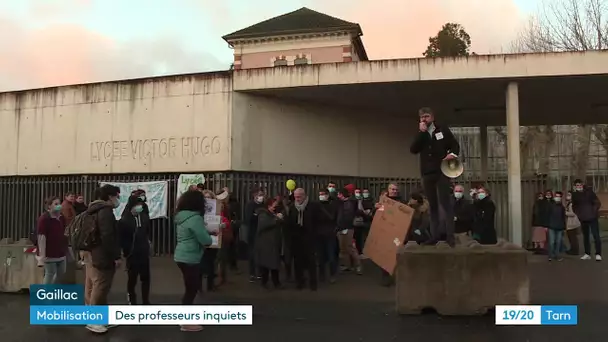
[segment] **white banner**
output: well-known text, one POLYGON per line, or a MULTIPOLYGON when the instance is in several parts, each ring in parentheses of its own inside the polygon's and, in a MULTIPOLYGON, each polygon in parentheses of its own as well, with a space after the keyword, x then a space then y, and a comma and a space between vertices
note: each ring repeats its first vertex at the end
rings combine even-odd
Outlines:
POLYGON ((205 178, 203 174, 180 174, 177 184, 177 191, 176 198, 178 198, 185 192, 186 192, 191 185, 205 184, 205 178))
POLYGON ((133 190, 141 189, 145 191, 147 200, 146 200, 149 210, 150 219, 163 218, 167 218, 168 206, 168 182, 164 181, 156 181, 154 182, 115 183, 109 182, 100 182, 100 186, 107 184, 119 187, 120 189, 120 204, 118 208, 114 209, 114 214, 118 220, 121 216, 123 211, 133 190))

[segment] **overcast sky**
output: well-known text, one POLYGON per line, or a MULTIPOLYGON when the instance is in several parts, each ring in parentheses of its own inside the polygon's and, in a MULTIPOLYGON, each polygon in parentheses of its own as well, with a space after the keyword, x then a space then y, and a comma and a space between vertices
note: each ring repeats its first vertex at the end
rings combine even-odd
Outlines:
POLYGON ((329 1, 313 0, 282 1, 276 0, 245 1, 236 0, 0 0, 0 91, 4 91, 168 74, 200 72, 227 69, 232 61, 232 52, 221 38, 223 35, 258 22, 305 6, 361 25, 364 33, 363 39, 370 59, 418 57, 426 47, 429 36, 436 34, 444 22, 457 22, 462 24, 472 37, 474 51, 478 53, 499 53, 504 51, 518 30, 537 5, 537 0, 336 0, 329 1))

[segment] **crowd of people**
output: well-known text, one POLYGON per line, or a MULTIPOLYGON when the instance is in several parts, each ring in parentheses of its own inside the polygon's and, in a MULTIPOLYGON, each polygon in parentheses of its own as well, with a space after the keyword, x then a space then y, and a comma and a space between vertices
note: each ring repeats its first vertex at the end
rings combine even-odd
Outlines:
POLYGON ((576 256, 580 255, 580 246, 578 237, 582 229, 584 251, 581 260, 591 260, 591 236, 594 241, 595 261, 601 261, 602 246, 599 227, 599 211, 601 207, 601 203, 592 189, 586 186, 582 180, 575 179, 572 190, 565 192, 548 190, 543 193, 538 193, 533 209, 532 222, 533 231, 532 236, 533 249, 538 253, 548 254, 549 260, 556 260, 561 261, 564 253, 576 256), (566 246, 564 235, 567 236, 568 246, 566 246))
MULTIPOLYGON (((174 259, 182 274, 185 291, 181 303, 192 306, 198 294, 204 291, 213 291, 226 282, 229 270, 238 272, 238 254, 246 255, 250 283, 258 283, 265 289, 284 289, 286 283, 295 283, 295 288, 317 291, 320 282, 334 284, 343 273, 362 274, 363 247, 376 211, 381 205, 367 189, 348 184, 341 188, 331 182, 312 197, 299 187, 288 195, 272 196, 261 189, 255 192, 243 209, 227 187, 216 193, 199 184, 179 196, 174 215, 176 241, 174 259), (210 200, 217 200, 221 222, 213 229, 204 221, 210 200)), ((113 212, 119 205, 120 189, 111 185, 104 185, 95 191, 95 200, 86 205, 82 196, 69 192, 62 201, 55 196, 45 199, 46 211, 39 217, 35 234, 39 263, 44 269, 44 284, 59 283, 66 270, 66 263, 72 258, 79 259, 85 265, 85 302, 89 305, 106 305, 116 269, 125 261, 127 274, 127 299, 129 304, 150 304, 150 258, 153 253, 150 237, 151 224, 146 195, 142 189, 130 193, 120 219, 116 220, 113 212), (141 288, 138 296, 136 288, 139 281, 141 288), (70 246, 79 253, 71 254, 70 246)), ((565 193, 548 191, 539 194, 534 207, 532 241, 537 252, 547 251, 550 260, 562 260, 561 255, 565 250, 563 232, 567 234, 570 246, 566 253, 579 255, 577 229, 582 228, 584 240, 584 260, 591 260, 590 235, 595 239, 595 260, 601 261, 601 243, 598 225, 598 211, 601 204, 593 191, 576 179, 573 191, 565 193)), ((496 244, 497 236, 494 224, 495 208, 488 189, 481 185, 468 190, 459 184, 452 186, 452 203, 455 240, 459 242, 462 235, 484 244, 496 244)), ((380 195, 408 205, 415 210, 406 242, 414 241, 420 244, 433 244, 447 237, 432 234, 429 202, 422 190, 402 199, 397 184, 390 184, 380 195)), ((90 325, 88 329, 97 333, 107 332, 108 326, 90 325)), ((388 287, 392 284, 392 278, 385 271, 381 282, 388 287)), ((182 331, 200 331, 201 326, 181 326, 182 331)))

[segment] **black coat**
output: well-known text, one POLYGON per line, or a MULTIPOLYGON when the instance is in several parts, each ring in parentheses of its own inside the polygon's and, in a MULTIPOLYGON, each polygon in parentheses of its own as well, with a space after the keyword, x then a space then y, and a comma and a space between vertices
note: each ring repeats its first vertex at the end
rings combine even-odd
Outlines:
POLYGON ((582 192, 576 192, 576 191, 572 193, 572 207, 574 212, 578 218, 581 222, 597 220, 599 216, 599 210, 601 206, 601 203, 593 190, 589 188, 585 188, 582 192))
POLYGON ((131 214, 132 204, 128 204, 123 211, 121 218, 118 222, 118 229, 120 237, 120 243, 123 256, 130 262, 143 262, 150 258, 150 240, 149 236, 151 228, 151 221, 149 215, 149 210, 147 205, 142 203, 143 211, 137 215, 131 214))
POLYGON ((478 200, 474 202, 475 210, 475 214, 473 228, 473 233, 479 237, 478 240, 481 244, 497 244, 497 236, 495 228, 495 205, 490 198, 487 197, 482 200, 478 200))
POLYGON ((337 229, 340 230, 350 229, 354 229, 353 222, 355 218, 358 211, 357 202, 351 199, 343 200, 336 200, 337 212, 337 229))
POLYGON ((420 166, 422 175, 437 174, 441 172, 441 162, 449 153, 453 153, 459 155, 460 151, 460 147, 458 142, 451 131, 448 126, 443 126, 435 124, 435 129, 432 136, 427 132, 418 132, 410 148, 411 153, 420 155, 420 166))
POLYGON ((548 228, 554 230, 566 230, 566 209, 562 203, 557 203, 553 202, 548 205, 549 209, 549 223, 548 228))
POLYGON ((257 212, 256 212, 258 208, 263 208, 266 206, 262 203, 258 203, 254 201, 250 201, 245 207, 243 224, 247 225, 247 243, 251 245, 255 242, 256 234, 257 234, 258 216, 257 212))
POLYGON ((318 220, 317 235, 322 237, 326 237, 335 236, 336 230, 336 223, 337 213, 335 204, 329 201, 320 201, 319 204, 319 215, 318 220))
POLYGON ((454 215, 456 219, 454 223, 455 233, 467 233, 473 229, 473 222, 475 215, 475 208, 472 201, 464 198, 456 199, 454 203, 454 215))
POLYGON ((313 248, 316 238, 318 235, 317 229, 319 221, 320 213, 319 203, 310 201, 304 210, 303 215, 302 226, 298 222, 298 217, 299 213, 294 204, 291 204, 286 214, 284 235, 289 243, 290 240, 293 251, 301 250, 314 251, 313 248))
POLYGON ((535 201, 533 208, 532 219, 532 227, 549 227, 550 206, 553 204, 548 200, 544 198, 543 199, 539 199, 535 201))

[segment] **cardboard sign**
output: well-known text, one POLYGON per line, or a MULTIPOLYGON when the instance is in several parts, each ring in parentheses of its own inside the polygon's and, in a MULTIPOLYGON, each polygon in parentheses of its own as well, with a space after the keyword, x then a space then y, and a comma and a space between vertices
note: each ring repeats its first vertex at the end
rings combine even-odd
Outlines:
POLYGON ((414 213, 414 209, 402 203, 393 200, 383 195, 378 202, 383 206, 377 209, 371 225, 370 231, 365 244, 363 253, 367 256, 379 266, 392 275, 396 265, 396 257, 398 249, 404 243, 409 231, 414 213))
POLYGON ((218 227, 221 223, 221 209, 222 205, 220 201, 213 199, 206 199, 206 212, 204 218, 207 228, 207 232, 217 232, 217 235, 211 235, 212 243, 208 248, 221 248, 222 234, 222 230, 218 227))

